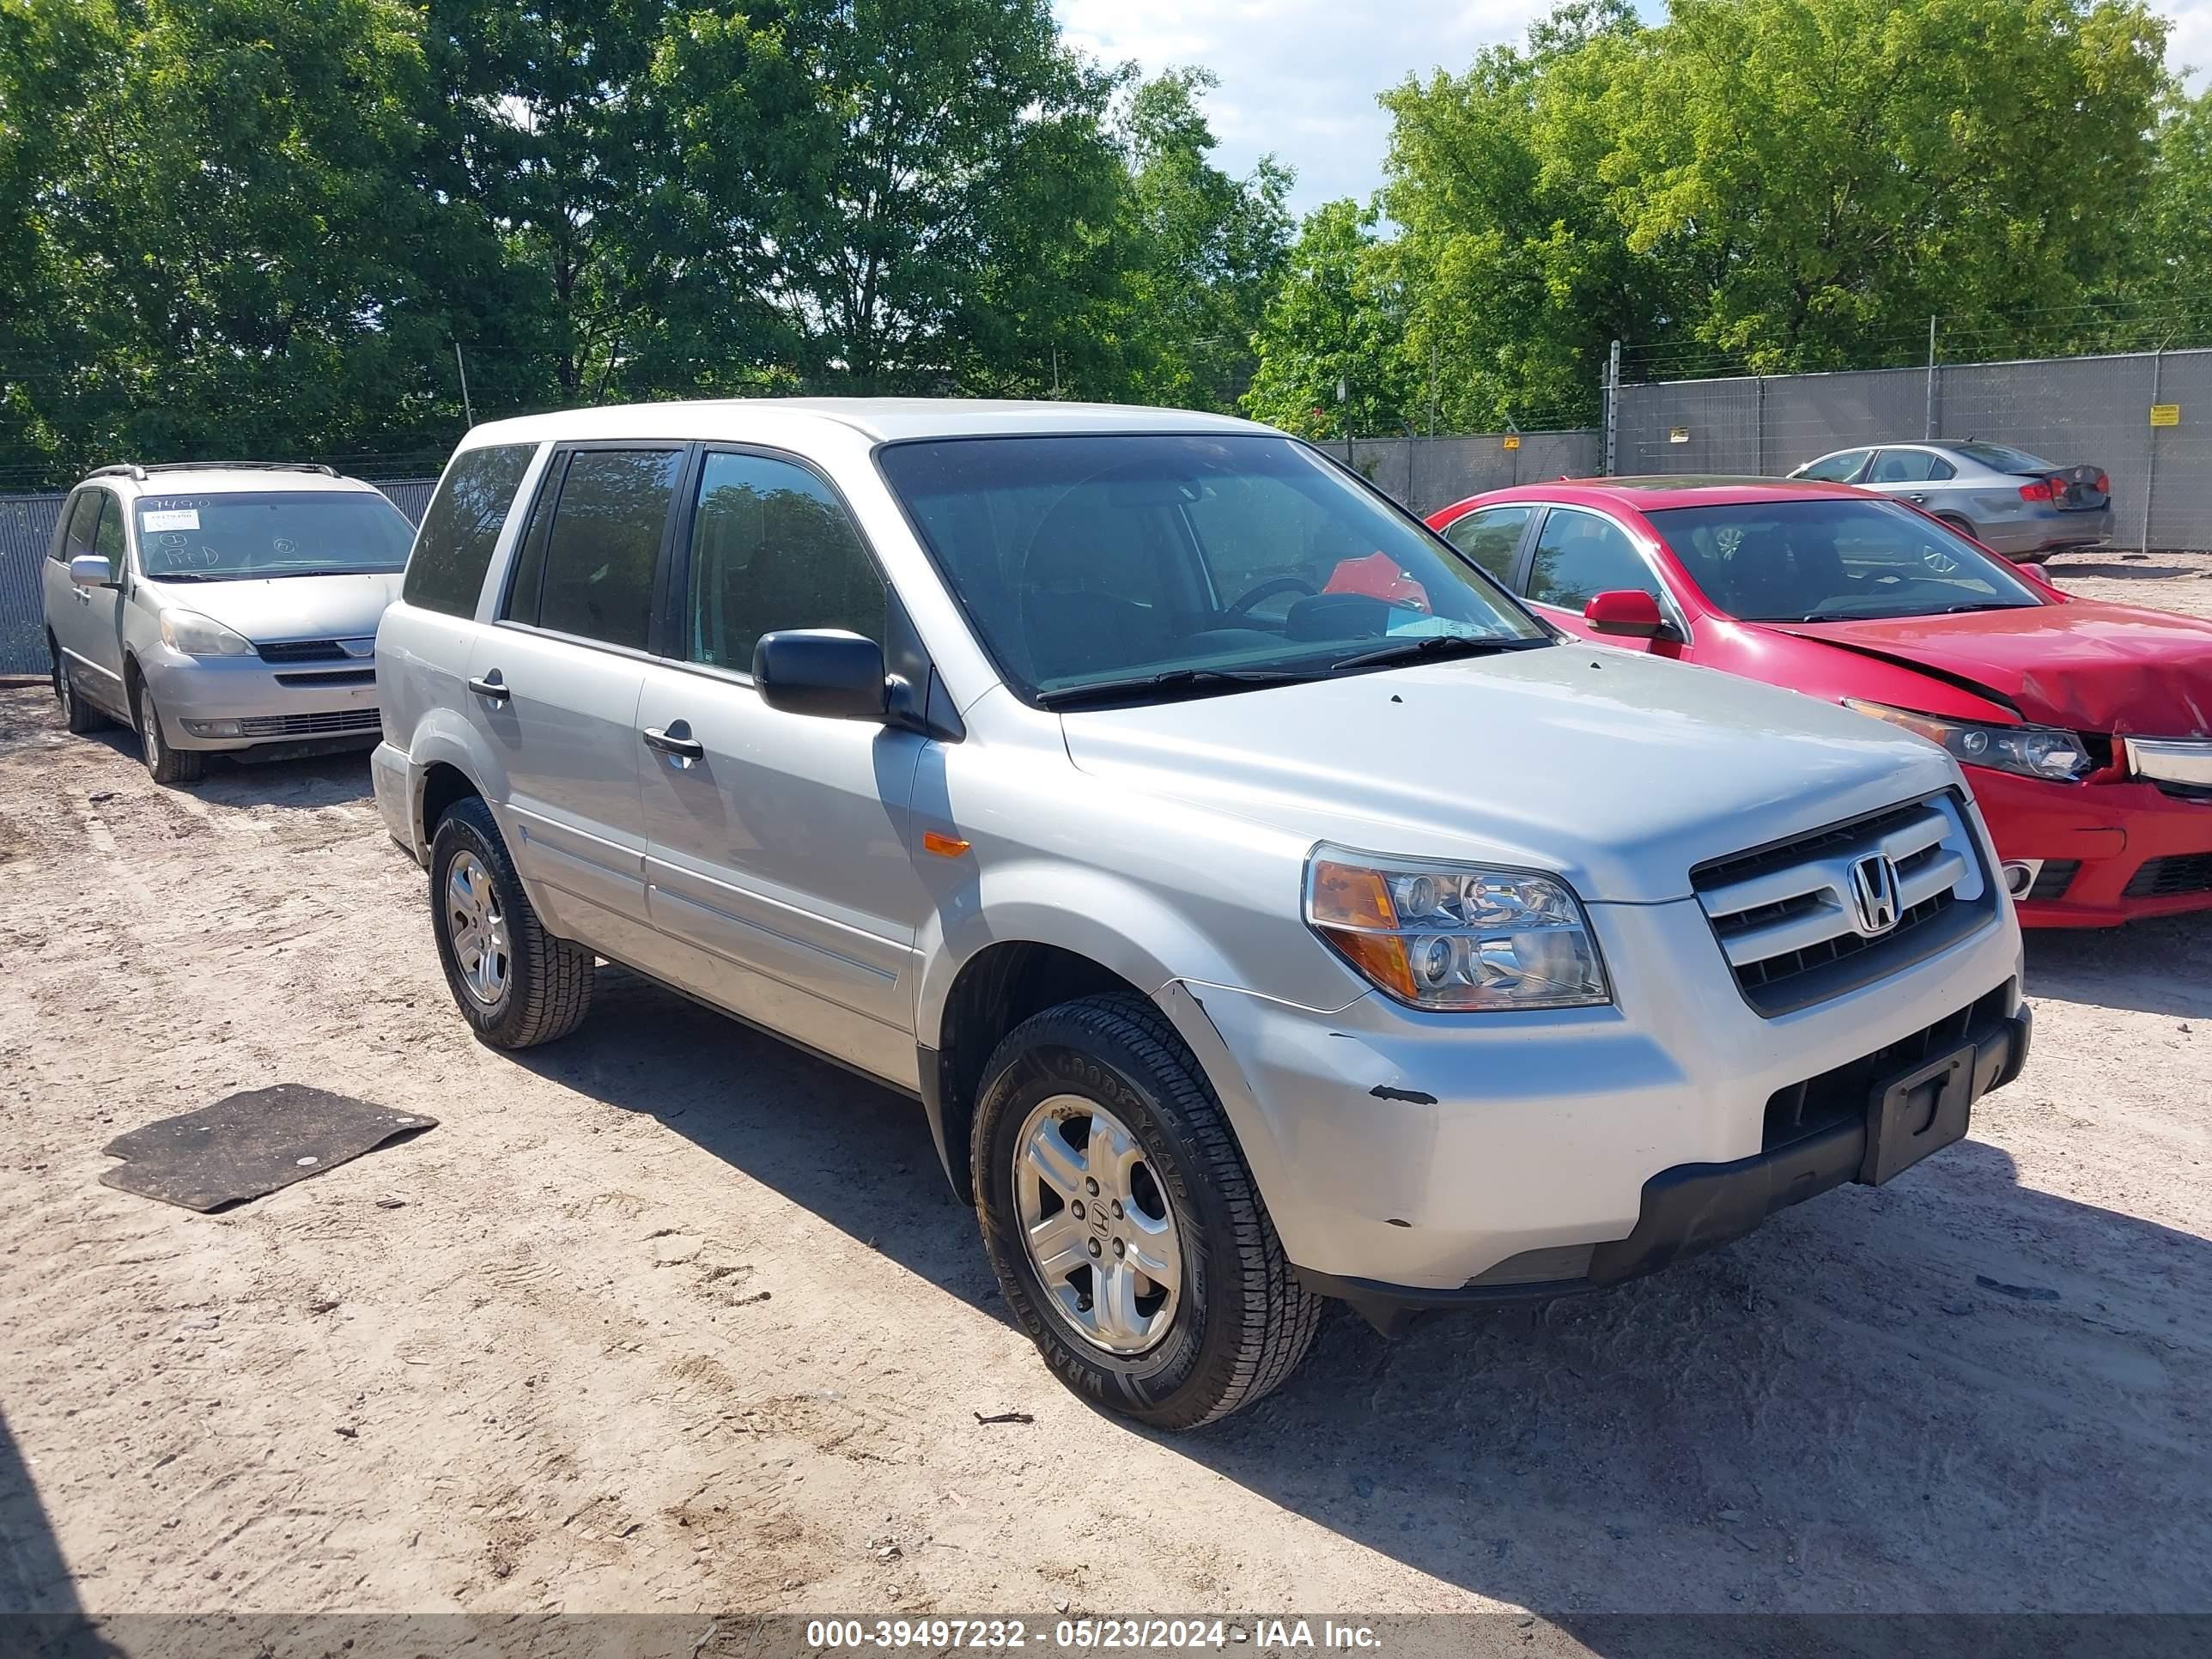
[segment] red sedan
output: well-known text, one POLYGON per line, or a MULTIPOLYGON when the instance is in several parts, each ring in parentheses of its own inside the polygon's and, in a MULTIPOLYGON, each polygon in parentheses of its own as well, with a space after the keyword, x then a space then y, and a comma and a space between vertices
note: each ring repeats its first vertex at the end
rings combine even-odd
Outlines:
POLYGON ((1565 629, 1602 642, 1747 676, 1845 704, 1938 741, 1962 763, 1991 830, 2024 925, 2094 927, 2212 907, 2212 621, 2073 598, 1914 508, 1844 486, 1767 480, 1657 477, 1569 481, 1489 492, 1435 513, 1430 525, 1565 629))

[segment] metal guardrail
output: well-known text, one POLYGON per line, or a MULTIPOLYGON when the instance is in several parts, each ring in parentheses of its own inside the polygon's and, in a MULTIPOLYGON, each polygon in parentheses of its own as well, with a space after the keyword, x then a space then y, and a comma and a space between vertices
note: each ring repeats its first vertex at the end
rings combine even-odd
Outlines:
MULTIPOLYGON (((0 676, 46 675, 51 668, 45 635, 41 571, 65 495, 62 494, 0 496, 0 676)), ((414 523, 419 524, 436 482, 434 478, 380 482, 376 486, 414 523)))

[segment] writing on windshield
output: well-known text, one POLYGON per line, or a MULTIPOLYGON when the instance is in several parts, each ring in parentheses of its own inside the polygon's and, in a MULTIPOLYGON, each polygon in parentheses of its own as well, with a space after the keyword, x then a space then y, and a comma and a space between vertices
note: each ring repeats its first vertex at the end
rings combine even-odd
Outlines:
POLYGON ((384 495, 368 492, 274 491, 147 496, 137 504, 139 557, 149 579, 236 580, 354 572, 396 571, 404 567, 413 537, 412 526, 384 495))

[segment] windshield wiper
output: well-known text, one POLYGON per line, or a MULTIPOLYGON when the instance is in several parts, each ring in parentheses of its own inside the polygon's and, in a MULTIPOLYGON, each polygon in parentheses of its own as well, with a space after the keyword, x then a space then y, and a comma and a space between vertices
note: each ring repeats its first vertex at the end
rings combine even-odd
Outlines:
POLYGON ((1937 614, 1952 615, 2033 607, 2013 602, 1983 602, 1960 605, 1948 607, 1937 614))
POLYGON ((1152 674, 1039 691, 1034 701, 1045 708, 1060 708, 1126 701, 1188 691, 1234 690, 1308 682, 1321 677, 1311 672, 1260 670, 1244 671, 1182 668, 1152 674))
POLYGON ((1443 634, 1404 640, 1339 659, 1331 665, 1332 673, 1363 667, 1452 655, 1482 655, 1551 644, 1548 639, 1443 634))
POLYGON ((179 571, 175 572, 149 572, 145 579, 158 583, 188 582, 203 582, 225 579, 222 577, 204 572, 179 571))
POLYGON ((240 574, 270 580, 300 577, 339 576, 379 574, 392 574, 391 568, 303 568, 289 569, 257 571, 240 574))

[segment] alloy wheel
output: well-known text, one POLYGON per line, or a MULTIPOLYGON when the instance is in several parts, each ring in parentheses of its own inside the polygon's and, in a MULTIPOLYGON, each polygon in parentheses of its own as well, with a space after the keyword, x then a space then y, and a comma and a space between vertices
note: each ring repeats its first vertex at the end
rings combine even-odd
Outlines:
POLYGON ((507 925, 490 872, 474 853, 464 849, 449 864, 445 894, 445 909, 450 942, 463 982, 474 1000, 489 1007, 497 1005, 505 994, 512 965, 507 925))
POLYGON ((1030 1112, 1016 1139, 1013 1173, 1017 1213, 1029 1261, 1069 1329, 1093 1346, 1120 1356, 1139 1353, 1161 1340, 1172 1326, 1182 1297, 1184 1264, 1174 1212, 1140 1144, 1124 1123, 1097 1102, 1074 1094, 1048 1097, 1030 1112))

